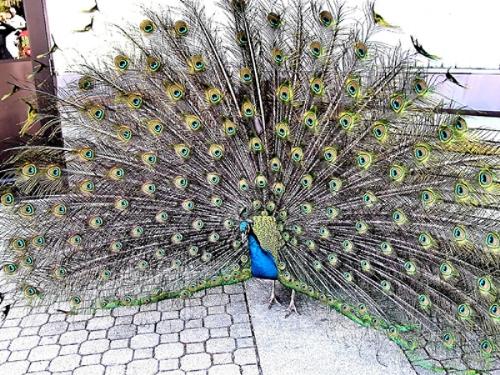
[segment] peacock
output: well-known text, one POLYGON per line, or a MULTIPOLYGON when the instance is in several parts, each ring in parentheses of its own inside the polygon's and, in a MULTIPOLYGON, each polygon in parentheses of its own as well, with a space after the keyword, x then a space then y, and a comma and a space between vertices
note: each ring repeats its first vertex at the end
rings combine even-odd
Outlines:
POLYGON ((274 280, 269 303, 275 302, 274 285, 276 281, 293 291, 288 312, 295 312, 294 293, 305 294, 361 325, 382 332, 406 351, 413 364, 442 373, 479 374, 499 370, 500 307, 499 303, 500 209, 500 147, 497 130, 469 126, 460 108, 450 111, 450 101, 439 92, 444 80, 417 61, 437 58, 412 37, 415 51, 377 41, 379 33, 396 33, 398 28, 376 12, 374 3, 368 3, 359 18, 344 4, 331 0, 292 0, 285 3, 268 0, 220 0, 220 10, 231 20, 223 28, 216 26, 199 1, 181 0, 182 9, 144 9, 144 20, 138 25, 118 27, 128 44, 112 46, 112 56, 101 56, 98 63, 82 63, 78 78, 55 96, 36 91, 44 100, 29 103, 30 114, 22 132, 36 129, 36 135, 15 149, 5 168, 1 194, 1 262, 4 275, 15 284, 16 295, 32 304, 55 303, 69 314, 145 304, 169 298, 187 298, 206 288, 243 282, 253 277, 274 280))

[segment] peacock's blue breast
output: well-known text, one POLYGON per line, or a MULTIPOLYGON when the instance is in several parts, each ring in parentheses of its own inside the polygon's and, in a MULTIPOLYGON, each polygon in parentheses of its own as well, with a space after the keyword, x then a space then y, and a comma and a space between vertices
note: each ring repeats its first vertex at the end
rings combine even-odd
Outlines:
POLYGON ((252 276, 259 278, 269 279, 273 279, 273 280, 278 278, 278 270, 274 259, 271 253, 262 248, 259 243, 257 239, 252 232, 248 237, 248 241, 250 253, 251 265, 251 270, 252 276))

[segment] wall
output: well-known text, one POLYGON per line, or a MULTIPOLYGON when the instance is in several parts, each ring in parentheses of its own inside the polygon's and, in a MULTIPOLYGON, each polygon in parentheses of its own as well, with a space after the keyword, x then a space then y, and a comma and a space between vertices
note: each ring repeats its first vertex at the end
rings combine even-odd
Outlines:
MULTIPOLYGON (((500 23, 497 18, 500 13, 500 0, 475 0, 472 7, 470 1, 442 0, 377 0, 376 10, 390 22, 401 26, 402 33, 385 33, 384 40, 394 43, 401 39, 404 46, 411 48, 410 35, 415 35, 427 50, 442 57, 437 65, 468 67, 476 67, 500 69, 500 50, 493 42, 493 35, 500 35, 500 23)), ((111 45, 110 41, 116 40, 116 35, 108 25, 112 23, 124 24, 125 21, 137 25, 142 19, 140 6, 156 7, 166 4, 178 4, 178 0, 102 0, 98 2, 101 12, 96 14, 93 33, 72 33, 76 29, 80 28, 89 23, 90 16, 80 11, 93 6, 93 0, 46 0, 50 27, 56 41, 64 50, 64 56, 58 53, 55 57, 57 70, 61 72, 67 70, 74 57, 80 54, 87 57, 96 58, 111 45)), ((215 0, 203 0, 210 14, 216 12, 215 0)), ((366 0, 344 0, 348 5, 362 8, 366 0)), ((221 20, 220 13, 214 17, 221 20)))

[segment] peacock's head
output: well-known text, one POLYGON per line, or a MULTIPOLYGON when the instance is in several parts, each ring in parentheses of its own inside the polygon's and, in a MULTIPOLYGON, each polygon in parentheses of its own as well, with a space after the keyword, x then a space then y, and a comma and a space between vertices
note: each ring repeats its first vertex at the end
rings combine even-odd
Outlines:
POLYGON ((239 226, 241 234, 242 233, 246 233, 250 228, 250 223, 248 221, 244 220, 245 221, 241 221, 239 226))

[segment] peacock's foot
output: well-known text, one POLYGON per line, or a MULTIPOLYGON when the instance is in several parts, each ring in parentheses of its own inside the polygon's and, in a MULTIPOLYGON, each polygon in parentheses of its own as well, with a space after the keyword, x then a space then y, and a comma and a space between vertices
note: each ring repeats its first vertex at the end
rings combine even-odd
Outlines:
POLYGON ((272 284, 272 288, 270 297, 268 305, 268 309, 272 309, 270 308, 275 304, 282 306, 281 305, 281 304, 276 297, 275 290, 275 281, 273 280, 272 284))
POLYGON ((287 318, 293 313, 300 315, 300 314, 297 309, 295 303, 295 290, 292 290, 291 299, 288 307, 286 310, 285 318, 287 318))

